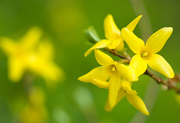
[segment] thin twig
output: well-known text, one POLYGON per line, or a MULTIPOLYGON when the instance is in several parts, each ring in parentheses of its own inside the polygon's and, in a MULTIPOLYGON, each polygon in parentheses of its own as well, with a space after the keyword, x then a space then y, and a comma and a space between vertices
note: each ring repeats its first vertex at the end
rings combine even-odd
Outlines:
MULTIPOLYGON (((159 84, 162 84, 167 86, 169 90, 173 90, 177 92, 179 95, 180 93, 180 89, 174 86, 169 83, 165 82, 163 79, 158 77, 153 74, 147 69, 144 73, 146 75, 147 75, 153 79, 159 84)), ((131 59, 130 59, 126 57, 121 55, 114 50, 108 50, 110 53, 114 55, 123 59, 124 59, 128 60, 127 64, 129 62, 130 64, 131 59)))
POLYGON ((131 58, 127 57, 126 57, 118 53, 117 52, 116 50, 105 48, 105 50, 112 54, 112 55, 117 56, 123 59, 129 60, 130 62, 131 58))
POLYGON ((162 84, 167 86, 169 90, 173 90, 177 92, 179 95, 180 93, 180 89, 176 87, 171 84, 164 81, 163 79, 156 76, 151 73, 147 70, 146 70, 144 74, 149 76, 155 80, 158 84, 162 84))

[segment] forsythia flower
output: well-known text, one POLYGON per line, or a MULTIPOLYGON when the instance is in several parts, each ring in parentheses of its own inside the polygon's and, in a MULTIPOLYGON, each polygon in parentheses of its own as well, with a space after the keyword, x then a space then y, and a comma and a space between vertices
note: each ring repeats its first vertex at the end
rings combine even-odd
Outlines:
MULTIPOLYGON (((124 44, 123 40, 124 40, 122 36, 120 31, 116 25, 113 19, 112 15, 108 14, 104 21, 104 23, 105 37, 108 39, 102 39, 102 40, 98 42, 87 51, 86 52, 84 55, 85 55, 85 57, 92 52, 93 49, 105 48, 106 47, 109 49, 115 49, 119 51, 120 51, 124 48, 124 44)), ((139 21, 142 16, 143 15, 141 15, 136 18, 130 23, 129 24, 127 27, 130 31, 133 31, 139 21)))
POLYGON ((19 42, 16 42, 8 38, 2 37, 0 45, 1 47, 8 57, 8 67, 9 71, 8 72, 9 79, 15 82, 20 80, 25 72, 27 70, 35 73, 41 76, 47 80, 54 81, 55 83, 59 79, 63 77, 63 71, 52 61, 53 57, 53 50, 52 46, 50 42, 46 41, 39 43, 40 39, 42 35, 42 31, 39 28, 36 27, 32 28, 21 38, 19 42))
MULTIPOLYGON (((147 115, 149 115, 149 113, 144 103, 140 97, 136 95, 138 94, 137 93, 136 91, 131 89, 131 83, 125 80, 122 80, 122 84, 118 92, 118 94, 116 102, 117 104, 123 97, 127 96, 126 97, 130 104, 131 104, 136 108, 143 113, 147 115)), ((113 108, 109 106, 109 102, 108 100, 105 107, 105 108, 107 111, 111 111, 112 109, 113 108)), ((109 98, 107 99, 109 100, 109 98)))
POLYGON ((121 86, 121 81, 122 81, 121 77, 126 80, 129 81, 136 81, 137 79, 135 72, 135 69, 132 67, 124 65, 113 60, 111 57, 99 50, 95 50, 95 55, 96 59, 100 65, 103 65, 100 67, 95 68, 88 73, 78 78, 78 80, 85 82, 91 82, 91 83, 96 85, 101 88, 105 88, 109 89, 109 105, 112 109, 115 106, 118 94, 118 92, 121 86), (109 78, 109 82, 105 82, 108 80, 109 78))
POLYGON ((39 88, 35 88, 31 89, 29 93, 29 97, 28 102, 21 108, 19 113, 20 119, 21 119, 23 123, 44 123, 47 119, 48 117, 46 109, 44 104, 45 100, 44 102, 45 99, 43 91, 39 88))
POLYGON ((150 36, 146 43, 146 45, 145 46, 144 41, 137 37, 132 31, 127 28, 123 28, 122 31, 122 35, 125 41, 131 50, 136 54, 132 59, 130 63, 130 66, 134 66, 137 70, 137 74, 140 75, 144 73, 147 68, 147 64, 153 69, 161 73, 167 77, 169 78, 173 78, 174 77, 174 73, 171 67, 165 59, 161 56, 157 54, 156 53, 160 51, 172 33, 173 29, 174 28, 168 27, 164 27, 156 32, 152 35, 150 36))

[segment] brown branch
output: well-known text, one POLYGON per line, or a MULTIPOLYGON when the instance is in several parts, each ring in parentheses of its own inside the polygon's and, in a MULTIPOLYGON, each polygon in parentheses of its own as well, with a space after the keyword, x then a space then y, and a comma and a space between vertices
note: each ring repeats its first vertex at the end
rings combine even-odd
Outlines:
POLYGON ((116 52, 118 51, 111 49, 112 50, 105 48, 105 50, 114 55, 119 57, 123 59, 126 59, 130 61, 132 59, 128 57, 126 57, 124 56, 119 54, 119 53, 116 52))
MULTIPOLYGON (((148 68, 144 73, 146 75, 147 75, 153 79, 159 84, 162 84, 167 86, 169 90, 173 90, 176 91, 177 94, 180 94, 180 88, 178 88, 173 85, 169 83, 164 81, 163 79, 156 76, 150 72, 149 72, 148 68)), ((120 53, 116 53, 118 52, 114 50, 109 50, 105 49, 108 51, 112 54, 123 59, 126 59, 128 61, 125 63, 130 63, 131 59, 132 58, 129 58, 119 54, 120 53)))
POLYGON ((149 76, 155 80, 158 84, 162 84, 167 86, 168 88, 168 90, 172 90, 176 91, 177 94, 180 94, 180 89, 169 83, 164 81, 163 79, 156 76, 151 73, 147 70, 146 70, 144 74, 149 76))

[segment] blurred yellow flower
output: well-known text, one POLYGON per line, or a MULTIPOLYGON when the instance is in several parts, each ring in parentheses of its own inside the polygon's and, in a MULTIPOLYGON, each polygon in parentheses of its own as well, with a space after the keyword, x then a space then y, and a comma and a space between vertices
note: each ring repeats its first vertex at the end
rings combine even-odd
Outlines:
POLYGON ((45 100, 44 94, 42 90, 39 88, 34 88, 29 91, 28 96, 29 97, 26 104, 23 107, 22 105, 22 109, 19 109, 19 119, 24 123, 44 123, 47 119, 48 117, 46 109, 44 104, 45 100))
POLYGON ((176 94, 175 97, 179 105, 180 105, 180 94, 176 94))
MULTIPOLYGON (((117 49, 115 50, 120 51, 124 48, 124 44, 123 40, 124 40, 122 36, 120 31, 116 25, 113 19, 112 15, 108 14, 110 15, 107 15, 104 21, 104 23, 105 37, 108 39, 102 39, 102 40, 98 42, 94 45, 88 50, 84 53, 85 57, 92 52, 93 49, 105 48, 106 47, 109 49, 117 49)), ((141 14, 140 16, 139 16, 132 21, 132 22, 127 25, 127 28, 131 31, 133 31, 139 21, 142 16, 141 14)))
POLYGON ((17 42, 5 37, 2 37, 0 40, 1 40, 0 45, 3 50, 7 56, 8 58, 8 75, 10 80, 14 82, 16 82, 20 80, 23 76, 26 71, 30 71, 39 75, 43 77, 47 82, 50 81, 57 82, 58 80, 59 79, 63 77, 63 72, 61 68, 60 68, 52 61, 53 57, 53 48, 50 42, 49 41, 39 42, 42 35, 42 31, 38 28, 37 27, 33 27, 17 42))
POLYGON ((152 35, 150 36, 145 45, 144 41, 137 37, 132 31, 127 28, 123 28, 122 31, 122 35, 125 41, 131 50, 136 54, 132 59, 130 63, 130 66, 132 66, 136 68, 138 76, 144 73, 147 68, 147 64, 153 69, 161 73, 167 77, 169 78, 173 78, 174 77, 174 73, 173 70, 166 60, 161 56, 157 54, 156 53, 160 51, 163 47, 167 40, 170 36, 172 34, 173 28, 169 27, 164 27, 156 32, 152 35))
POLYGON ((121 77, 126 80, 130 81, 134 81, 138 80, 135 73, 135 69, 132 67, 127 66, 123 64, 117 62, 112 59, 111 57, 99 50, 95 50, 95 56, 98 63, 103 66, 95 68, 88 73, 78 78, 78 80, 85 82, 90 82, 95 85, 96 85, 101 88, 105 88, 109 89, 109 104, 111 108, 115 106, 118 94, 118 92, 121 86, 121 77), (105 82, 108 80, 109 78, 109 82, 105 82))
MULTIPOLYGON (((136 91, 131 89, 131 83, 125 80, 122 80, 122 85, 121 85, 119 90, 118 91, 118 96, 116 101, 116 105, 123 97, 127 96, 126 97, 130 104, 131 104, 136 108, 143 113, 147 115, 149 115, 149 113, 144 103, 140 97, 136 95, 138 94, 137 93, 136 91)), ((112 107, 110 107, 109 100, 111 98, 108 98, 108 100, 106 104, 105 109, 106 111, 110 111, 114 108, 112 107)))

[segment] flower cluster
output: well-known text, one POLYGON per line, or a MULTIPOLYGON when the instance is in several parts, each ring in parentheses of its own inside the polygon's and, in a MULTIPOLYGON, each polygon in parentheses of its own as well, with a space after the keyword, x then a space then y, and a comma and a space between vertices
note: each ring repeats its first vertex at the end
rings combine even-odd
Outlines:
POLYGON ((2 37, 0 38, 1 42, 0 41, 0 46, 8 58, 8 76, 11 81, 16 82, 20 81, 23 77, 26 71, 29 71, 38 75, 42 77, 46 80, 47 84, 52 85, 50 82, 58 82, 59 79, 62 79, 63 75, 63 70, 57 65, 53 62, 53 57, 54 53, 53 51, 53 47, 50 41, 46 39, 44 39, 41 43, 42 31, 40 28, 36 27, 32 27, 19 41, 13 41, 13 40, 6 37, 2 37))
POLYGON ((156 53, 160 51, 172 33, 173 29, 170 27, 165 27, 161 29, 156 32, 151 36, 150 36, 145 45, 144 41, 137 37, 133 32, 134 29, 142 16, 141 15, 136 18, 130 23, 120 31, 116 25, 113 19, 112 15, 107 15, 104 22, 105 37, 108 39, 103 39, 99 41, 95 44, 85 53, 85 58, 89 54, 94 50, 96 60, 101 66, 93 69, 93 70, 77 79, 83 82, 89 82, 101 88, 109 89, 108 99, 106 103, 105 108, 107 111, 111 111, 114 107, 122 98, 126 96, 127 100, 136 108, 144 114, 149 115, 149 113, 142 99, 138 96, 136 91, 131 89, 132 82, 137 81, 140 75, 142 75, 147 69, 148 64, 152 69, 161 73, 165 76, 169 78, 174 78, 174 73, 171 67, 164 58, 156 53), (124 48, 124 41, 135 54, 131 59, 129 64, 123 64, 122 60, 118 61, 114 61, 111 57, 100 50, 103 48, 109 51, 117 52, 117 51, 121 52, 124 48))

